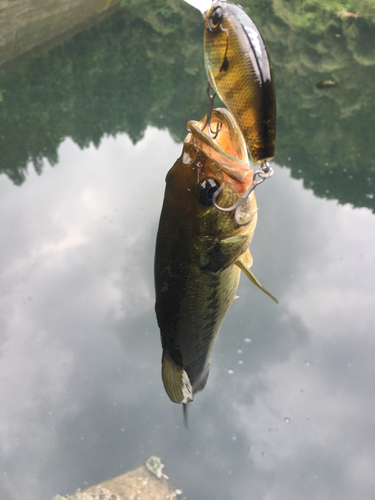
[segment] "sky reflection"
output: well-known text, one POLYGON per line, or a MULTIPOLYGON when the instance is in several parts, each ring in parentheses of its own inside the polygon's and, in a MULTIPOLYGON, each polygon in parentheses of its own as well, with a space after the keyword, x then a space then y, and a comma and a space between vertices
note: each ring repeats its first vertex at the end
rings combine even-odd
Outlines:
POLYGON ((277 306, 242 276, 238 299, 226 318, 212 356, 209 381, 189 409, 190 431, 183 429, 181 407, 170 402, 163 389, 160 372, 161 346, 154 312, 153 253, 166 173, 180 154, 182 146, 174 143, 167 132, 148 128, 144 139, 134 146, 125 135, 104 139, 99 148, 80 149, 68 138, 59 149, 60 163, 53 168, 46 166, 40 178, 31 167, 23 187, 14 186, 4 175, 0 179, 3 224, 1 277, 0 418, 0 497, 4 500, 49 500, 55 493, 68 493, 117 475, 139 464, 150 454, 162 455, 167 473, 188 499, 214 498, 261 499, 374 498, 375 491, 373 379, 374 269, 375 218, 368 209, 359 209, 318 198, 302 188, 302 181, 290 179, 289 170, 275 166, 275 176, 256 190, 259 209, 258 225, 251 248, 254 259, 253 271, 265 287, 280 300, 277 306))

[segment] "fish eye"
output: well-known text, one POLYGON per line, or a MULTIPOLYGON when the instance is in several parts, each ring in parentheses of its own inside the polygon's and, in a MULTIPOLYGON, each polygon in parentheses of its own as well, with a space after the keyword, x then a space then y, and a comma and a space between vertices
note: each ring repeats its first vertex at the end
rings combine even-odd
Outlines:
POLYGON ((203 206, 208 207, 212 206, 213 202, 212 201, 213 195, 219 187, 219 183, 215 179, 211 178, 207 178, 200 182, 199 187, 199 191, 198 195, 199 197, 199 201, 203 206))
POLYGON ((219 6, 215 8, 211 17, 208 24, 209 28, 211 31, 215 31, 219 26, 223 18, 223 12, 222 8, 219 6))

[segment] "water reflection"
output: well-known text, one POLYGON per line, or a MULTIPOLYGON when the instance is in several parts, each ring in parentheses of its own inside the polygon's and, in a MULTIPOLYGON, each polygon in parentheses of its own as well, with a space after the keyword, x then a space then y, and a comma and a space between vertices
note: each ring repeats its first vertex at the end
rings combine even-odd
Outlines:
POLYGON ((68 0, 62 4, 58 3, 51 4, 46 0, 34 0, 30 5, 18 0, 2 5, 1 9, 0 28, 1 37, 0 44, 0 67, 10 69, 30 58, 57 45, 70 38, 75 34, 97 23, 104 17, 113 13, 119 7, 118 0, 94 0, 88 3, 83 0, 74 1, 68 0))
MULTIPOLYGON (((275 178, 258 192, 259 222, 252 248, 256 273, 262 281, 272 282, 281 305, 277 306, 243 280, 238 291, 240 297, 228 314, 213 353, 210 380, 203 397, 197 396, 190 411, 190 433, 181 428, 181 412, 165 396, 160 379, 160 344, 153 309, 152 259, 166 170, 181 151, 166 134, 151 128, 135 147, 126 136, 104 140, 100 148, 81 151, 68 139, 59 150, 61 160, 57 170, 46 166, 41 180, 32 171, 21 191, 2 176, 0 197, 8 215, 4 231, 2 314, 1 407, 1 468, 23 499, 50 498, 58 491, 66 493, 128 470, 153 452, 165 457, 166 472, 190 499, 204 496, 247 498, 249 489, 259 496, 276 495, 278 490, 292 498, 316 498, 317 491, 335 491, 343 498, 370 498, 375 490, 372 477, 374 436, 370 429, 373 421, 372 360, 373 288, 367 276, 373 272, 374 218, 367 209, 356 210, 319 199, 275 165, 275 178), (149 152, 158 147, 160 159, 149 162, 149 152), (137 164, 131 186, 128 181, 128 167, 137 164), (136 219, 132 216, 134 204, 141 205, 136 219)), ((3 499, 15 499, 3 485, 1 493, 3 499)))
MULTIPOLYGON (((136 331, 144 338, 146 330, 133 328, 136 319, 153 310, 152 254, 161 200, 158 196, 164 186, 163 162, 170 157, 175 157, 177 148, 170 139, 159 145, 160 133, 150 131, 147 144, 133 148, 129 139, 106 140, 98 153, 93 146, 83 153, 69 140, 61 147, 59 169, 45 169, 42 183, 32 172, 22 191, 8 188, 6 178, 2 178, 2 202, 11 216, 6 218, 7 251, 2 254, 6 293, 2 295, 3 327, 1 372, 4 383, 2 390, 2 470, 9 472, 22 498, 34 498, 35 491, 40 491, 39 498, 51 496, 55 491, 66 491, 66 477, 75 478, 76 485, 92 480, 99 463, 108 459, 106 452, 95 459, 87 455, 86 443, 93 450, 120 437, 125 451, 113 451, 111 463, 119 453, 123 458, 116 463, 115 471, 142 457, 141 448, 135 441, 130 450, 131 426, 139 426, 140 418, 133 418, 128 424, 126 414, 142 413, 153 372, 147 368, 152 357, 159 369, 160 349, 157 335, 150 336, 155 352, 150 357, 149 342, 140 343, 136 331), (132 185, 128 181, 128 166, 139 163, 140 154, 148 158, 147 146, 158 149, 163 154, 159 163, 146 161, 134 174, 132 185), (112 439, 96 430, 96 414, 116 433, 112 439), (72 452, 83 463, 80 471, 68 458, 72 452), (138 228, 131 223, 134 205, 138 205, 138 228), (93 375, 93 367, 99 368, 99 378, 93 375), (60 471, 52 481, 49 473, 60 471), (22 459, 17 453, 21 446, 22 459), (17 386, 17 399, 13 398, 17 386), (143 183, 145 175, 149 182, 143 183)), ((152 313, 147 330, 156 326, 152 313)), ((149 418, 145 412, 145 429, 149 418)))
MULTIPOLYGON (((2 93, 1 151, 4 170, 19 183, 28 172, 21 189, 5 175, 0 177, 2 228, 1 276, 0 497, 5 500, 49 500, 56 492, 67 493, 131 469, 151 454, 163 456, 167 473, 188 499, 213 498, 283 498, 315 500, 320 497, 373 500, 375 492, 374 467, 374 399, 373 330, 375 218, 369 209, 337 204, 337 200, 358 206, 369 191, 374 150, 368 137, 373 119, 370 77, 374 66, 360 66, 355 52, 348 51, 346 34, 335 35, 339 20, 335 16, 332 31, 320 32, 322 57, 330 57, 329 49, 339 44, 343 60, 335 95, 320 96, 310 89, 329 74, 309 79, 308 66, 297 59, 306 55, 308 40, 272 17, 262 26, 260 13, 254 16, 263 33, 275 32, 271 54, 279 47, 276 70, 281 119, 278 125, 278 156, 305 180, 291 178, 289 169, 274 164, 275 176, 257 194, 259 224, 252 245, 255 273, 262 283, 270 283, 280 302, 279 307, 243 280, 238 290, 240 298, 229 311, 213 353, 209 385, 191 406, 189 433, 182 429, 180 407, 171 404, 160 382, 160 341, 155 320, 152 266, 157 224, 162 202, 165 174, 181 150, 168 133, 149 127, 135 146, 126 134, 106 137, 123 129, 143 131, 139 121, 130 122, 136 110, 141 118, 140 95, 135 92, 133 109, 128 90, 115 88, 116 70, 102 75, 94 70, 91 81, 84 72, 99 37, 71 42, 59 49, 67 74, 57 71, 61 60, 53 51, 0 79, 2 93), (353 114, 343 116, 339 104, 347 94, 353 114), (337 159, 337 169, 330 174, 321 158, 337 159), (36 173, 27 158, 39 158, 43 176, 36 173), (55 169, 42 160, 43 156, 59 159, 55 169), (313 95, 315 108, 302 107, 313 95), (75 53, 78 68, 68 72, 75 53), (317 198, 313 192, 325 196, 336 194, 336 199, 317 198), (34 80, 27 79, 32 66, 34 80), (94 137, 99 148, 89 144, 94 137)), ((174 93, 173 63, 159 62, 167 77, 153 82, 169 89, 147 109, 158 127, 169 125, 174 137, 185 133, 181 119, 186 109, 185 95, 174 93), (158 118, 161 109, 170 109, 170 115, 158 118)), ((140 18, 129 17, 139 28, 138 42, 145 54, 150 48, 140 18)), ((195 95, 194 78, 180 78, 179 89, 189 80, 188 101, 195 95)), ((105 21, 121 37, 121 16, 105 21)), ((161 34, 150 31, 150 37, 161 38, 153 53, 168 47, 161 34)), ((102 64, 109 69, 110 61, 103 32, 102 64)), ((143 88, 147 88, 150 67, 159 65, 150 55, 143 88)), ((139 60, 128 77, 138 84, 139 60)), ((203 113, 206 105, 205 88, 201 89, 203 113)), ((373 33, 370 25, 364 28, 363 36, 373 33)), ((113 60, 121 63, 113 44, 113 60)))
MULTIPOLYGON (((97 146, 105 135, 126 132, 135 142, 141 139, 148 124, 169 129, 173 137, 183 140, 181 118, 189 108, 190 116, 202 116, 205 110, 204 71, 202 49, 203 20, 199 11, 182 2, 168 6, 161 0, 146 8, 144 2, 128 5, 115 15, 10 73, 1 76, 0 139, 1 159, 0 170, 19 184, 24 181, 26 164, 31 161, 40 172, 43 157, 56 164, 57 149, 63 138, 69 136, 82 148, 93 142, 97 146)), ((367 21, 366 9, 371 16, 371 9, 364 3, 360 17, 338 17, 333 9, 322 12, 315 6, 307 24, 304 11, 291 15, 288 5, 284 4, 274 12, 270 6, 252 6, 251 14, 263 34, 272 56, 277 87, 278 111, 278 134, 277 161, 291 169, 294 177, 304 179, 304 185, 320 196, 374 209, 373 177, 374 157, 370 144, 373 119, 373 87, 374 73, 372 40, 374 35, 372 24, 367 21), (324 79, 332 79, 338 83, 334 89, 317 89, 316 84, 324 79)))

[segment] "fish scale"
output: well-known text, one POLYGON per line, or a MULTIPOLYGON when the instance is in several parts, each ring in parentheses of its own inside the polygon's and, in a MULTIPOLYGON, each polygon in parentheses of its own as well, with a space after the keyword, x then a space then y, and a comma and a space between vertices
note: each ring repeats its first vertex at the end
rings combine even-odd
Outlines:
POLYGON ((235 222, 233 213, 219 211, 212 205, 207 207, 200 204, 199 195, 202 179, 212 178, 224 186, 220 202, 228 207, 239 200, 253 179, 253 170, 245 160, 247 156, 242 135, 233 118, 227 110, 213 110, 213 121, 220 121, 222 126, 216 139, 204 137, 197 122, 188 122, 191 133, 186 137, 181 155, 167 175, 165 196, 159 224, 155 254, 155 266, 156 314, 161 334, 163 351, 162 372, 164 386, 171 400, 178 403, 186 403, 193 399, 194 393, 203 388, 207 380, 209 369, 209 358, 222 323, 235 297, 241 271, 235 264, 248 250, 256 223, 256 204, 254 192, 244 206, 245 216, 255 215, 247 226, 240 226, 235 222), (228 151, 236 151, 239 157, 231 157, 219 144, 226 145, 228 151))
POLYGON ((245 225, 238 224, 233 212, 219 211, 207 197, 206 186, 222 187, 219 203, 228 208, 239 201, 252 183, 254 172, 248 162, 245 145, 241 132, 232 115, 225 109, 217 109, 212 111, 212 122, 214 126, 220 121, 222 125, 215 139, 204 134, 202 130, 206 117, 199 122, 188 122, 189 133, 185 139, 182 153, 166 176, 166 186, 156 243, 154 268, 156 299, 155 309, 162 340, 162 376, 165 389, 171 401, 185 404, 192 400, 195 393, 204 388, 209 372, 209 358, 221 326, 228 311, 235 299, 241 271, 255 284, 265 291, 250 271, 252 260, 249 249, 257 221, 257 208, 254 192, 250 193, 241 208, 241 216, 248 221, 245 225))
POLYGON ((187 403, 193 400, 194 394, 205 386, 209 372, 209 358, 222 323, 229 308, 235 300, 241 271, 259 288, 277 302, 264 288, 250 271, 253 260, 249 250, 257 220, 257 208, 253 188, 273 173, 267 162, 274 157, 276 126, 276 110, 272 69, 265 44, 256 26, 239 5, 215 0, 203 14, 205 21, 204 52, 206 70, 210 84, 228 108, 212 110, 213 96, 210 95, 208 115, 199 122, 189 121, 185 126, 189 132, 185 139, 181 156, 167 174, 165 195, 157 236, 154 265, 156 301, 155 308, 162 341, 162 377, 165 389, 172 402, 183 403, 185 423, 187 403), (253 162, 263 164, 255 174, 248 160, 246 145, 253 162))

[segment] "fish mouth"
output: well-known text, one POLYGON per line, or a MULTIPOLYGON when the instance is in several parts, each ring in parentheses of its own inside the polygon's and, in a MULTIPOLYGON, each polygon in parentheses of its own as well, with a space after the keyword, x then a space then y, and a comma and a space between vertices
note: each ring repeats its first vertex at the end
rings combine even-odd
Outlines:
POLYGON ((235 120, 229 111, 224 108, 217 108, 212 111, 210 123, 205 126, 207 118, 206 116, 199 121, 188 121, 187 126, 190 131, 185 139, 184 143, 192 143, 203 151, 206 155, 219 164, 223 172, 233 180, 243 184, 247 184, 252 181, 254 172, 249 163, 245 141, 241 132, 235 120), (218 131, 217 133, 210 131, 218 131))

